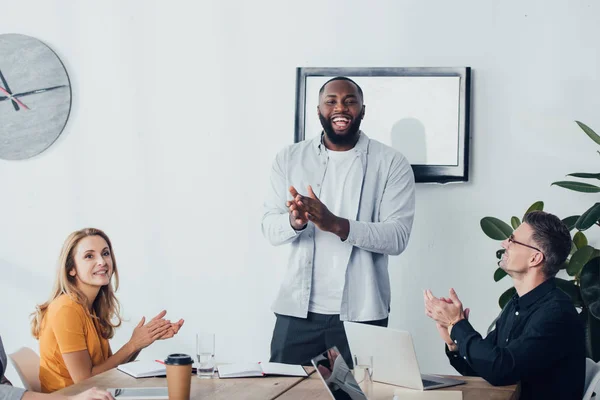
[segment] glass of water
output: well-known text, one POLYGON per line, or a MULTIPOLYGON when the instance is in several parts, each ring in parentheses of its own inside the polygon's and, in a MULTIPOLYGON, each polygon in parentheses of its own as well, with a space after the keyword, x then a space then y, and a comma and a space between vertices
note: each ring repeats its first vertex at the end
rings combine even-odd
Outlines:
POLYGON ((215 351, 215 333, 207 333, 205 332, 196 334, 196 351, 198 363, 197 372, 198 377, 203 378, 212 378, 215 370, 215 361, 214 357, 215 351))
POLYGON ((355 379, 359 384, 363 383, 368 385, 372 383, 373 365, 373 357, 371 356, 353 354, 354 371, 353 369, 355 379))

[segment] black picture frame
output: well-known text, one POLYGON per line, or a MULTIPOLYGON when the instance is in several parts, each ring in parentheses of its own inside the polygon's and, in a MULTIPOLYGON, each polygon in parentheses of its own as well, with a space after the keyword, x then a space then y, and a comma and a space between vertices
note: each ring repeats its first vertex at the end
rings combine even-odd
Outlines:
MULTIPOLYGON (((307 139, 305 132, 307 125, 307 99, 311 96, 318 97, 318 89, 315 84, 318 80, 319 86, 330 78, 338 76, 350 77, 358 82, 381 82, 381 80, 368 80, 369 77, 383 77, 387 79, 385 82, 401 82, 388 79, 394 77, 418 79, 403 79, 402 82, 409 82, 413 88, 418 88, 420 82, 427 83, 423 87, 432 100, 437 98, 435 91, 438 84, 444 88, 444 95, 439 97, 451 99, 450 107, 445 103, 444 114, 450 122, 437 130, 445 135, 445 140, 450 142, 448 153, 441 158, 450 159, 446 162, 434 162, 411 163, 415 176, 416 182, 441 183, 456 182, 467 182, 469 178, 470 138, 471 67, 449 67, 379 68, 327 68, 297 67, 296 89, 295 143, 307 139), (315 87, 311 88, 311 93, 306 93, 309 84, 315 87), (455 129, 456 144, 453 135, 455 129), (455 115, 453 108, 457 108, 455 115)), ((365 122, 369 116, 369 95, 362 83, 358 83, 363 87, 367 109, 365 122)), ((429 111, 429 104, 425 112, 434 113, 428 116, 433 121, 439 120, 430 116, 435 114, 435 110, 429 111)), ((424 138, 423 150, 428 151, 424 138)), ((423 138, 427 129, 423 126, 422 131, 423 138)), ((411 96, 400 92, 399 96, 411 96)), ((390 135, 395 134, 392 128, 390 135)), ((317 100, 310 99, 314 104, 317 100)), ((410 101, 408 97, 403 101, 410 101)), ((316 119, 316 107, 314 115, 316 119)))

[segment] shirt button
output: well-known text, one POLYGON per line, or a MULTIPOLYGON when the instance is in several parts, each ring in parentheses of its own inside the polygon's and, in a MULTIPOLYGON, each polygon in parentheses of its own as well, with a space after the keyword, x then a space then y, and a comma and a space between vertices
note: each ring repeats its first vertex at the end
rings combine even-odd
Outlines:
POLYGON ((517 312, 516 310, 515 315, 518 316, 519 314, 518 310, 517 312))
POLYGON ((318 187, 320 187, 320 184, 315 185, 318 187))
POLYGON ((506 341, 507 342, 510 340, 507 338, 506 341))
POLYGON ((466 356, 462 357, 465 359, 463 360, 467 360, 467 357, 466 356))
POLYGON ((308 236, 310 238, 312 238, 312 234, 309 233, 308 236))
POLYGON ((308 261, 309 266, 311 263, 312 265, 312 261, 308 261))
POLYGON ((457 340, 454 340, 454 343, 457 344, 458 343, 457 340))

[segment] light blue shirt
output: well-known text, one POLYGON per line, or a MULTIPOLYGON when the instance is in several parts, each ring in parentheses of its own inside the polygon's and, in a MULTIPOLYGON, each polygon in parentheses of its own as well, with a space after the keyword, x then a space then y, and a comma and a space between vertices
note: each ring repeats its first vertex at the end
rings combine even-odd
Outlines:
MULTIPOLYGON (((346 241, 353 246, 347 266, 339 318, 350 321, 366 321, 383 319, 388 316, 391 296, 388 269, 388 256, 401 254, 406 247, 410 236, 415 210, 415 185, 413 171, 407 159, 399 152, 375 140, 370 139, 362 132, 353 150, 361 160, 362 174, 362 186, 356 219, 349 219, 350 230, 346 241)), ((314 238, 315 226, 311 221, 303 231, 296 231, 291 227, 286 201, 291 200, 288 188, 293 185, 301 194, 307 194, 307 186, 311 185, 318 197, 328 163, 327 152, 320 136, 287 147, 278 153, 273 163, 268 196, 265 202, 262 223, 262 234, 274 245, 290 244, 292 248, 286 272, 272 309, 275 313, 303 318, 307 317, 311 288, 315 245, 314 238)))
MULTIPOLYGON (((20 400, 25 392, 25 389, 19 388, 4 384, 0 384, 0 400, 20 400)), ((7 365, 7 358, 4 349, 1 337, 0 338, 0 382, 4 376, 7 365)))

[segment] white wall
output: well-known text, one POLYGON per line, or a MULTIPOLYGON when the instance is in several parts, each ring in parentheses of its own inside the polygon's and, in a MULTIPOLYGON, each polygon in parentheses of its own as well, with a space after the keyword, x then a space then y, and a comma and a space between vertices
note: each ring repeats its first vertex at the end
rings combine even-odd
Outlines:
POLYGON ((600 4, 590 1, 345 1, 237 1, 188 2, 108 1, 82 2, 52 0, 21 2, 1 1, 0 33, 18 32, 42 39, 59 54, 71 75, 74 107, 65 131, 52 148, 32 159, 18 162, 0 161, 0 275, 1 333, 8 351, 26 345, 38 348, 29 333, 28 314, 50 294, 56 260, 63 240, 72 231, 89 225, 104 229, 113 240, 122 280, 119 296, 127 322, 118 331, 112 347, 124 344, 141 315, 152 316, 164 307, 172 318, 184 317, 188 322, 177 337, 144 350, 141 358, 160 358, 173 351, 194 352, 194 332, 201 329, 216 330, 218 361, 266 360, 274 318, 269 308, 285 266, 286 248, 271 248, 260 234, 261 206, 271 161, 278 149, 293 142, 295 73, 297 66, 469 66, 473 68, 472 171, 470 183, 443 186, 419 184, 417 188, 417 214, 408 251, 390 260, 393 294, 390 326, 412 331, 423 371, 451 373, 433 325, 423 314, 421 289, 430 288, 440 296, 452 285, 472 311, 473 325, 483 332, 498 312, 497 298, 510 282, 493 283, 496 243, 484 237, 478 222, 486 214, 508 219, 514 214, 521 215, 532 202, 543 198, 549 210, 564 216, 579 213, 595 200, 548 185, 569 172, 593 170, 597 165, 596 148, 572 121, 577 118, 600 130, 600 94, 598 48, 600 4))

